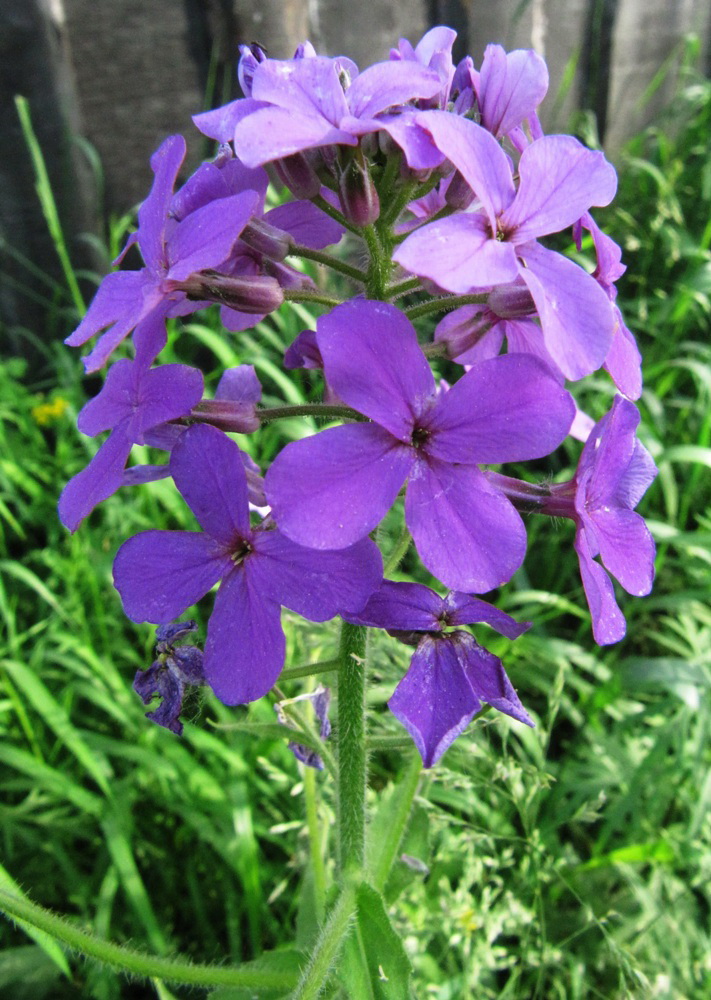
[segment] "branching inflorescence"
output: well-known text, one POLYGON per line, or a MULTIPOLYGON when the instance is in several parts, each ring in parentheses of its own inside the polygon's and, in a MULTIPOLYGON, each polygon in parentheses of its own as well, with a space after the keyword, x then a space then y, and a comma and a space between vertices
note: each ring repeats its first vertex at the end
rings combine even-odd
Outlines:
POLYGON ((123 543, 115 560, 115 582, 129 618, 161 625, 159 658, 136 685, 144 699, 160 693, 167 704, 151 717, 176 731, 184 685, 205 682, 229 706, 257 699, 272 689, 285 663, 282 605, 316 623, 341 615, 344 629, 382 628, 415 647, 411 668, 392 696, 390 708, 411 734, 426 766, 432 766, 485 703, 532 725, 498 658, 478 644, 466 626, 484 622, 511 640, 527 628, 476 596, 507 584, 525 558, 526 532, 521 512, 570 518, 597 643, 617 642, 626 630, 608 572, 635 596, 650 592, 653 574, 654 543, 635 507, 656 472, 635 434, 641 385, 639 352, 615 304, 615 281, 623 271, 618 246, 598 228, 589 211, 613 200, 617 175, 603 155, 570 136, 543 134, 536 112, 549 84, 545 64, 535 52, 488 47, 478 71, 469 56, 455 67, 450 56, 455 33, 444 27, 431 30, 415 48, 403 40, 387 60, 360 72, 350 59, 319 57, 307 43, 289 60, 270 59, 258 46, 244 47, 238 73, 246 97, 194 118, 199 131, 220 143, 216 157, 175 190, 186 147, 181 136, 167 138, 150 161, 156 178, 128 245, 136 244, 145 262, 141 270, 118 270, 105 278, 87 314, 67 342, 74 347, 99 337, 84 362, 88 372, 98 371, 130 334, 133 354, 112 363, 102 390, 80 413, 79 428, 90 435, 111 431, 88 466, 67 485, 59 503, 60 518, 71 531, 118 487, 170 476, 200 525, 200 531, 145 531, 123 543), (168 320, 218 304, 224 328, 238 335, 289 302, 312 302, 324 307, 315 329, 302 333, 286 352, 285 367, 322 370, 324 405, 260 409, 261 388, 251 365, 226 371, 213 397, 205 399, 202 373, 186 365, 160 364, 168 320), (442 597, 420 584, 383 580, 383 564, 372 533, 403 493, 406 525, 423 566, 450 592, 442 597), (258 432, 262 422, 296 414, 321 414, 342 423, 286 445, 267 470, 259 469, 228 435, 258 432), (566 483, 526 483, 489 467, 548 457, 570 434, 585 441, 575 479, 566 483), (620 394, 596 426, 579 411, 565 386, 605 367, 620 394), (172 644, 193 628, 168 626, 219 583, 202 657, 184 652, 172 644), (597 264, 593 273, 541 241, 566 229, 579 246, 584 232, 591 234, 597 264), (336 299, 293 265, 298 259, 313 261, 352 285, 353 298, 336 299), (126 468, 133 444, 148 444, 168 454, 166 463, 126 468), (266 212, 267 168, 293 199, 266 212), (450 359, 451 385, 436 381, 429 365, 434 356, 450 359), (350 262, 327 250, 345 238, 360 245, 350 262))

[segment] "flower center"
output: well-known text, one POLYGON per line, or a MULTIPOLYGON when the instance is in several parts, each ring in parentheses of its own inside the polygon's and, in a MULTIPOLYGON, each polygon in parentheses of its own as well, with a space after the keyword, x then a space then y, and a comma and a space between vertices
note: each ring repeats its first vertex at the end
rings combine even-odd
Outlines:
POLYGON ((428 429, 416 426, 413 430, 411 438, 412 445, 417 449, 422 448, 426 443, 432 434, 428 429))
POLYGON ((252 544, 245 540, 240 540, 232 552, 230 557, 233 563, 237 566, 241 565, 247 557, 253 550, 252 544))

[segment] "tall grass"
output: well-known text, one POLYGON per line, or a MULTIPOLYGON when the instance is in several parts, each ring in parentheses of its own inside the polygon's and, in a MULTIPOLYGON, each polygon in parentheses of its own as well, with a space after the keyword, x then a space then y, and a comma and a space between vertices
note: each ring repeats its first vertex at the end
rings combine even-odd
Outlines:
MULTIPOLYGON (((710 83, 693 79, 682 89, 669 118, 631 143, 623 166, 617 207, 603 221, 624 247, 629 270, 620 287, 620 305, 646 356, 641 436, 660 464, 660 475, 642 505, 660 547, 654 595, 623 604, 630 627, 625 641, 604 651, 594 646, 572 546, 572 526, 529 523, 529 558, 502 599, 505 609, 537 625, 513 644, 486 636, 488 646, 501 655, 537 725, 532 732, 486 716, 472 726, 425 781, 387 896, 407 941, 419 995, 442 999, 706 998, 711 990, 708 879, 711 866, 709 748, 711 504, 711 230, 710 83)), ((55 385, 39 392, 18 362, 0 369, 0 779, 1 883, 8 882, 102 936, 164 954, 178 951, 199 961, 243 962, 294 937, 306 948, 318 927, 308 884, 297 896, 297 869, 308 864, 313 877, 329 880, 307 836, 309 826, 326 839, 333 808, 328 777, 303 774, 282 739, 273 736, 272 696, 247 709, 228 710, 204 692, 190 704, 183 740, 148 723, 130 686, 134 672, 151 661, 152 629, 126 622, 111 583, 111 564, 118 541, 147 526, 191 527, 189 515, 165 481, 112 497, 70 538, 57 522, 54 506, 63 482, 85 464, 96 444, 78 437, 73 422, 84 395, 77 361, 58 349, 55 385)), ((0 994, 23 1000, 189 995, 175 987, 126 981, 107 968, 65 957, 49 939, 6 924, 0 962, 0 994)), ((220 335, 212 317, 173 329, 166 359, 198 363, 213 380, 226 365, 253 362, 265 387, 265 403, 309 398, 309 375, 286 379, 280 365, 283 348, 313 318, 291 314, 237 337, 220 335)), ((374 641, 376 736, 402 734, 384 704, 407 664, 407 652, 383 635, 374 641)), ((330 658, 335 648, 334 626, 308 626, 287 616, 288 664, 330 658)), ((403 763, 400 750, 384 748, 373 751, 371 805, 376 808, 403 763)), ((264 464, 284 441, 314 429, 294 421, 241 441, 264 464)), ((555 472, 564 477, 577 457, 572 447, 555 472)), ((595 392, 613 394, 607 378, 594 377, 595 392)), ((303 680, 283 683, 285 695, 303 690, 303 680)), ((582 388, 581 403, 606 409, 582 388)), ((397 514, 386 529, 398 532, 397 514)))

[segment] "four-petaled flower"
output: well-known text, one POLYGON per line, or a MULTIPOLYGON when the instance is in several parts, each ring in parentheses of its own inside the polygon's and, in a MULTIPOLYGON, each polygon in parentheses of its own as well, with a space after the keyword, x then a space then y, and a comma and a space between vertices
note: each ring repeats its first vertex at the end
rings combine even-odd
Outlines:
POLYGON ((251 527, 246 474, 237 445, 216 428, 197 424, 182 434, 171 452, 171 472, 179 490, 204 531, 200 532, 150 530, 135 536, 122 545, 114 563, 114 579, 129 619, 162 623, 173 621, 221 581, 208 627, 204 657, 205 677, 217 696, 227 704, 239 704, 258 699, 270 690, 284 665, 285 642, 279 616, 283 605, 312 621, 324 621, 343 611, 358 611, 382 580, 382 561, 377 547, 367 538, 340 552, 319 552, 296 545, 267 522, 251 527))
POLYGON ((484 702, 530 727, 535 725, 522 705, 499 659, 478 644, 470 633, 455 626, 485 623, 507 638, 515 639, 530 627, 530 623, 518 623, 507 614, 479 599, 463 593, 452 592, 443 598, 424 585, 385 581, 360 613, 344 616, 352 623, 382 628, 416 648, 408 672, 398 685, 388 704, 390 709, 408 730, 421 754, 425 768, 433 766, 481 709, 484 702))
POLYGON ((304 545, 324 550, 345 548, 368 534, 384 518, 406 481, 405 517, 424 565, 448 587, 483 593, 506 582, 522 562, 527 538, 521 518, 503 494, 488 483, 478 464, 524 460, 546 455, 565 438, 575 414, 573 401, 542 361, 527 355, 509 355, 477 364, 448 391, 437 396, 435 380, 410 322, 393 305, 356 299, 338 307, 318 322, 317 338, 328 383, 338 397, 373 422, 336 427, 286 446, 265 476, 266 495, 283 534, 304 545))

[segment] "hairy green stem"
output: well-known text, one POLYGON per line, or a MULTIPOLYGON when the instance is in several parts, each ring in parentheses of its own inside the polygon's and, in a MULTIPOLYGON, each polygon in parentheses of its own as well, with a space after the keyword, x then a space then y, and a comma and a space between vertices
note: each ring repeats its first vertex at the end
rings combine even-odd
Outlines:
POLYGON ((282 290, 285 301, 314 304, 322 304, 331 307, 335 307, 342 304, 341 300, 329 296, 324 293, 301 288, 283 288, 282 290))
POLYGON ((288 418, 296 416, 312 416, 316 417, 350 419, 362 421, 366 419, 362 414, 344 405, 331 405, 317 403, 303 404, 256 409, 256 416, 263 423, 278 419, 288 418))
POLYGON ((106 941, 77 927, 65 918, 36 904, 0 889, 0 909, 10 918, 24 921, 45 932, 67 947, 130 975, 144 978, 157 977, 171 982, 189 985, 243 987, 254 989, 289 989, 295 986, 295 976, 290 972, 195 964, 180 958, 166 958, 149 955, 106 941))
POLYGON ((332 910, 311 955, 309 963, 290 1000, 317 1000, 339 955, 357 908, 355 886, 347 882, 332 910))
POLYGON ((294 245, 289 252, 289 256, 298 256, 302 258, 314 261, 330 268, 358 282, 365 283, 367 275, 364 271, 345 262, 329 254, 300 245, 294 245))
POLYGON ((396 569, 406 554, 412 541, 412 537, 406 525, 384 564, 383 575, 385 578, 396 569))
POLYGON ((339 656, 341 663, 338 675, 338 730, 337 735, 338 757, 338 785, 337 794, 338 808, 339 864, 341 872, 361 869, 365 851, 365 798, 367 775, 366 730, 366 703, 365 699, 367 627, 348 624, 344 621, 341 628, 339 656))
POLYGON ((394 284, 385 289, 385 295, 388 300, 391 300, 422 288, 420 279, 416 277, 412 277, 394 284))
POLYGON ((300 666, 284 669, 280 675, 280 680, 286 680, 315 675, 323 673, 332 672, 339 669, 340 663, 340 659, 333 659, 310 664, 305 664, 300 666))
POLYGON ((453 310, 461 306, 471 304, 482 304, 487 302, 489 293, 466 295, 456 295, 434 298, 404 310, 405 314, 411 321, 433 312, 444 312, 453 310))
POLYGON ((378 232, 373 225, 363 227, 362 234, 368 248, 370 258, 367 281, 366 291, 369 298, 377 300, 386 301, 386 290, 392 269, 392 262, 390 254, 383 246, 378 232))

